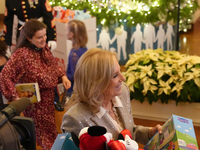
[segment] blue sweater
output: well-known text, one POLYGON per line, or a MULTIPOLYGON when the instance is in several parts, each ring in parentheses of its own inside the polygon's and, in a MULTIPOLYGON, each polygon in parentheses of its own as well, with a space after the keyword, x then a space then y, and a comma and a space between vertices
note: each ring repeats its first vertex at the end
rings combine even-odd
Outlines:
POLYGON ((75 68, 77 63, 79 59, 87 50, 87 49, 88 48, 84 47, 85 48, 81 47, 78 49, 72 49, 70 52, 68 60, 68 65, 67 69, 66 74, 68 78, 71 82, 71 88, 68 89, 68 93, 71 95, 73 91, 74 79, 75 68))

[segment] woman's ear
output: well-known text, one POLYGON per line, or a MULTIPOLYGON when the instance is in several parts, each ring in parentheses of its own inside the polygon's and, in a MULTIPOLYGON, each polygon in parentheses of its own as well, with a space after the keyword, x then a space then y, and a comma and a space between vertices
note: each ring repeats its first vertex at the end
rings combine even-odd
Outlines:
POLYGON ((28 37, 26 37, 29 42, 31 43, 31 39, 28 37))
POLYGON ((70 38, 73 38, 74 35, 71 31, 70 34, 70 38))

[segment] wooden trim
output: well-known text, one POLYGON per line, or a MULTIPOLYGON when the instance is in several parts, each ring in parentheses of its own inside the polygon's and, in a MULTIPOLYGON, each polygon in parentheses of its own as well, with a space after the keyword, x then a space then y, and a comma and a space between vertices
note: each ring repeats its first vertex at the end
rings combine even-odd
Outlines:
POLYGON ((200 107, 200 103, 182 103, 177 106, 176 105, 175 101, 172 101, 167 104, 163 104, 160 102, 155 102, 151 105, 146 101, 145 101, 142 103, 138 101, 134 100, 131 101, 133 117, 136 118, 145 119, 150 120, 161 121, 165 122, 172 114, 180 116, 194 120, 193 121, 193 125, 195 126, 199 126, 200 128, 200 112, 199 114, 200 107))

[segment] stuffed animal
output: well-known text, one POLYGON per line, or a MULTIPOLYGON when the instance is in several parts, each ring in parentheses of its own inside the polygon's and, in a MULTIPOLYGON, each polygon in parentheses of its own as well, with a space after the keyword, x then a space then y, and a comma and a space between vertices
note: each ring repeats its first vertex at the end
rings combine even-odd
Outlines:
POLYGON ((125 129, 119 134, 118 139, 119 140, 110 140, 109 144, 108 142, 108 148, 109 146, 110 150, 138 150, 139 147, 138 146, 137 142, 136 142, 133 140, 132 139, 131 132, 127 129, 125 129))
POLYGON ((77 137, 75 133, 71 132, 72 138, 73 140, 77 147, 78 147, 82 150, 123 150, 138 150, 138 144, 133 140, 132 139, 130 131, 126 129, 121 132, 119 136, 120 140, 112 140, 112 134, 107 132, 106 128, 105 128, 101 126, 93 126, 89 127, 86 127, 81 130, 78 137, 77 137))
POLYGON ((83 11, 85 10, 75 10, 75 14, 74 19, 81 20, 81 21, 92 17, 91 16, 89 13, 85 12, 83 11))

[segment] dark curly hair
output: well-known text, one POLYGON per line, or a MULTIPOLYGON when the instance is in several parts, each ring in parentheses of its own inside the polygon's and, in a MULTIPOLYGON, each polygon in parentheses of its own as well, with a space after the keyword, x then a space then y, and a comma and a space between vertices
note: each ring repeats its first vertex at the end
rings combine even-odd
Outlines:
POLYGON ((0 40, 0 54, 1 56, 5 56, 6 55, 6 51, 8 47, 6 43, 2 40, 0 40))

